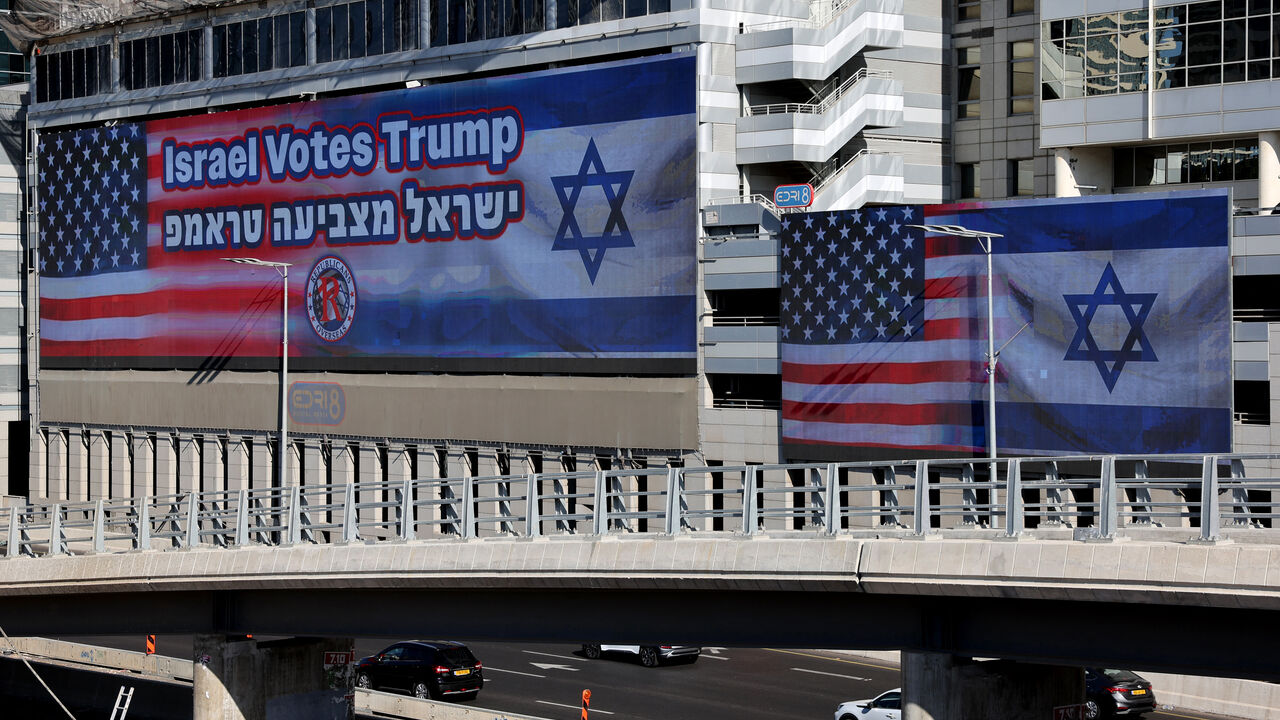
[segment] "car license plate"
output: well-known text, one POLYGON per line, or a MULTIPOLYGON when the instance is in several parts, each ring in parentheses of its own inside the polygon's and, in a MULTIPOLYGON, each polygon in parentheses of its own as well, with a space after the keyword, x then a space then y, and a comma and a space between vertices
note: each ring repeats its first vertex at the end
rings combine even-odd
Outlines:
POLYGON ((1144 695, 1148 692, 1144 689, 1136 689, 1131 692, 1132 695, 1144 695))
POLYGON ((455 670, 454 673, 457 676, 462 676, 469 675, 472 671, 469 669, 461 669, 459 670, 455 670))

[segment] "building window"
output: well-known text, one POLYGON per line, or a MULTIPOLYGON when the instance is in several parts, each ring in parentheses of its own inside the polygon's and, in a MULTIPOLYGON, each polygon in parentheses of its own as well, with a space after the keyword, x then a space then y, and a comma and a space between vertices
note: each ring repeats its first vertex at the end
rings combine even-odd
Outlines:
POLYGON ((431 0, 432 46, 438 46, 505 37, 522 34, 668 12, 671 8, 670 0, 557 0, 553 14, 547 12, 546 0, 431 0))
POLYGON ((1009 182, 1008 195, 1012 197, 1025 197, 1034 195, 1034 159, 1015 159, 1008 162, 1009 182))
POLYGON ((1011 15, 1025 14, 1034 12, 1035 8, 1035 0, 1010 0, 1009 13, 1011 15))
POLYGON ((957 48, 958 81, 957 86, 957 118, 975 118, 980 117, 980 98, 981 52, 979 47, 957 48))
POLYGON ((109 92, 111 87, 110 64, 110 45, 101 45, 92 47, 36 55, 36 102, 55 101, 89 96, 109 92))
POLYGON ((373 56, 418 48, 420 44, 418 0, 365 0, 316 8, 316 62, 320 63, 373 56))
POLYGON ((203 29, 190 30, 120 42, 120 85, 122 90, 133 90, 199 80, 203 75, 203 29))
POLYGON ((981 4, 980 0, 958 0, 957 5, 957 21, 978 20, 981 16, 981 4))
POLYGON ((1034 111, 1035 75, 1034 41, 1017 41, 1009 44, 1009 80, 1010 92, 1009 115, 1029 114, 1034 111))
POLYGON ((962 199, 981 198, 981 180, 980 165, 977 163, 969 163, 967 164, 958 164, 958 169, 960 185, 960 196, 962 199))
POLYGON ((212 31, 213 53, 213 77, 225 77, 305 65, 307 61, 305 34, 305 12, 294 12, 260 19, 214 26, 212 31))
MULTIPOLYGON (((1257 0, 1214 0, 1156 8, 1153 22, 1155 33, 1153 84, 1157 89, 1263 80, 1280 76, 1280 25, 1270 3, 1257 0)), ((1147 13, 1145 9, 1043 22, 1041 53, 1042 95, 1044 99, 1145 91, 1148 67, 1147 13)))
POLYGON ((29 81, 29 73, 23 54, 16 49, 6 34, 0 32, 0 85, 4 85, 29 81))
POLYGON ((1183 143, 1132 148, 1118 148, 1113 151, 1113 179, 1115 187, 1141 187, 1170 184, 1222 182, 1258 179, 1258 146, 1256 138, 1196 143, 1183 143))

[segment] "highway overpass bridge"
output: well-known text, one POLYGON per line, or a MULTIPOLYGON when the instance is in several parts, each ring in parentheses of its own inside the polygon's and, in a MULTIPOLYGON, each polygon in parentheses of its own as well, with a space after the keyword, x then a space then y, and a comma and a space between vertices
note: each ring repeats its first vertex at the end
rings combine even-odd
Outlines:
MULTIPOLYGON (((602 638, 643 643, 903 649, 910 702, 906 717, 946 717, 960 682, 955 657, 999 657, 1048 666, 1029 695, 1062 705, 1073 697, 1068 666, 1094 663, 1274 680, 1280 673, 1280 529, 1274 529, 1276 478, 1244 469, 1270 464, 1272 456, 1108 457, 958 461, 660 469, 285 487, 91 503, 25 504, 0 513, 6 558, 0 561, 0 617, 8 634, 191 632, 207 635, 213 656, 233 646, 215 640, 248 632, 313 636, 462 636, 483 639, 577 641, 602 638)), ((206 682, 227 689, 215 656, 206 682)))

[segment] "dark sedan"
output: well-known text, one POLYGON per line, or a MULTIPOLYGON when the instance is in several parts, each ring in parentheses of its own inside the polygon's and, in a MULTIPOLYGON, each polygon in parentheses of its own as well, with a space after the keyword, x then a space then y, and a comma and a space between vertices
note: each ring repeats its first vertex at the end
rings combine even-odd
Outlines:
POLYGON ((1084 717, 1088 720, 1104 717, 1126 715, 1137 715, 1155 710, 1156 702, 1151 683, 1135 673, 1125 670, 1097 668, 1085 668, 1086 694, 1084 717))
POLYGON ((473 699, 483 686, 482 665, 464 644, 451 641, 404 641, 390 646, 378 653, 360 660, 356 668, 356 685, 368 689, 391 689, 409 692, 416 697, 438 699, 446 697, 473 699))

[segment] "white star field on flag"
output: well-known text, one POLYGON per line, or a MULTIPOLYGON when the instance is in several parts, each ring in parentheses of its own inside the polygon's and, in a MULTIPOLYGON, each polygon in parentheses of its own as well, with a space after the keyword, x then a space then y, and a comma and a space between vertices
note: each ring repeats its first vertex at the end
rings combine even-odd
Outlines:
POLYGON ((58 277, 88 276, 102 273, 141 269, 146 266, 146 193, 147 171, 145 135, 139 125, 118 125, 109 127, 47 133, 41 139, 39 161, 40 272, 44 275, 58 277))
POLYGON ((906 226, 919 220, 921 208, 909 206, 807 214, 802 217, 784 216, 781 227, 781 333, 784 342, 802 344, 838 344, 911 340, 921 333, 924 305, 924 240, 920 230, 906 226))

